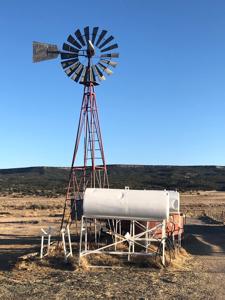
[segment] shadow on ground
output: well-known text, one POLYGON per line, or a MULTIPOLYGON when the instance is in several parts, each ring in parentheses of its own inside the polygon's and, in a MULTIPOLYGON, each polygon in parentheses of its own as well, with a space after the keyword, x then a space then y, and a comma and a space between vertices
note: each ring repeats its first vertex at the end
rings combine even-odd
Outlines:
POLYGON ((28 236, 19 236, 13 235, 1 234, 0 237, 0 270, 8 271, 12 269, 15 265, 17 262, 19 257, 27 254, 33 252, 39 251, 40 249, 40 237, 28 236))
POLYGON ((223 224, 207 216, 203 216, 198 218, 189 218, 185 227, 185 236, 184 245, 183 245, 187 252, 194 255, 225 255, 225 228, 223 224))

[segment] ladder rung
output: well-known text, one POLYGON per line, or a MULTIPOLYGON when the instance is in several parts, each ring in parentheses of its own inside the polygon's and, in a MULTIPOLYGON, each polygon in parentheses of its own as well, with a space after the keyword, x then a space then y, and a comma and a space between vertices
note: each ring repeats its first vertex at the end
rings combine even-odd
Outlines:
MULTIPOLYGON (((102 159, 102 157, 95 157, 94 159, 96 160, 97 159, 102 159)), ((92 158, 87 158, 87 160, 92 160, 92 158)))

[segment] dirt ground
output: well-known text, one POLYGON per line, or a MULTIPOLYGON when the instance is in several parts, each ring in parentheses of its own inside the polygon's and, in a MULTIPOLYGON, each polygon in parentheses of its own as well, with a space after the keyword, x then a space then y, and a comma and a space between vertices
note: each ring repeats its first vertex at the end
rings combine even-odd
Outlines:
POLYGON ((225 231, 223 223, 219 222, 223 216, 225 209, 225 193, 219 192, 184 193, 181 198, 182 211, 187 213, 187 223, 185 227, 185 239, 183 244, 184 250, 170 268, 166 268, 128 266, 121 268, 86 270, 78 267, 76 263, 66 264, 62 261, 48 260, 38 261, 23 261, 18 257, 40 250, 40 229, 50 226, 58 233, 64 199, 60 198, 23 197, 0 197, 0 299, 7 299, 63 299, 188 299, 225 299, 225 231))

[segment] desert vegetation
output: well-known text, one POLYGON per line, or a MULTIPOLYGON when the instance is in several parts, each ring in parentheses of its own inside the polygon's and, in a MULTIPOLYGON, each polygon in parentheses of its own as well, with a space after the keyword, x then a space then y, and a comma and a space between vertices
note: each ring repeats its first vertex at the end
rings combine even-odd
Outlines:
MULTIPOLYGON (((214 190, 221 191, 225 190, 224 178, 225 174, 225 167, 211 166, 166 166, 132 165, 108 165, 108 172, 110 180, 110 188, 124 188, 126 185, 133 189, 177 189, 178 186, 180 191, 214 190)), ((43 167, 33 167, 29 168, 7 169, 0 170, 0 195, 4 196, 11 195, 17 198, 25 196, 54 197, 59 197, 65 194, 69 176, 69 168, 43 167)))

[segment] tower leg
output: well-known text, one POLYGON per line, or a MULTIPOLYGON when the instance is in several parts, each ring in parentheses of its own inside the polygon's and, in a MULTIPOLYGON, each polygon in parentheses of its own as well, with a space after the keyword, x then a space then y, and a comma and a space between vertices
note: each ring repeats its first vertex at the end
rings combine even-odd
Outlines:
POLYGON ((72 161, 69 178, 63 215, 61 225, 61 229, 69 224, 74 220, 80 219, 81 217, 80 213, 82 209, 83 194, 87 187, 94 188, 105 188, 109 187, 107 171, 105 160, 103 145, 98 114, 96 99, 96 96, 93 83, 91 82, 84 86, 83 98, 82 102, 76 139, 72 161), (83 142, 83 162, 82 166, 78 166, 77 163, 78 150, 83 142))

